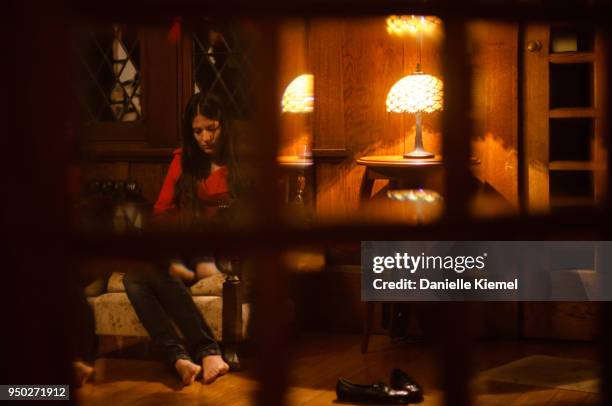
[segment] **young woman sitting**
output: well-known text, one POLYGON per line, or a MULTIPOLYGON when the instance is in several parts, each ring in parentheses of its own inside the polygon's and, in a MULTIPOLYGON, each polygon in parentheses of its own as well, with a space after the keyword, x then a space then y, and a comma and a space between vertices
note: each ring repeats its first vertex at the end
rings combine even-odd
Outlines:
MULTIPOLYGON (((229 366, 222 358, 220 349, 204 319, 194 303, 185 283, 190 284, 199 279, 219 273, 211 255, 190 260, 176 258, 166 262, 155 272, 137 272, 125 274, 124 283, 126 292, 140 320, 155 343, 164 349, 168 363, 174 367, 185 385, 191 384, 202 372, 204 383, 211 383, 229 371, 229 366), (179 337, 170 319, 174 321, 184 336, 184 340, 179 337)), ((216 96, 198 93, 191 98, 187 106, 183 120, 182 148, 176 150, 154 209, 155 218, 173 218, 183 224, 197 218, 209 218, 215 215, 217 209, 211 205, 201 206, 203 201, 222 201, 229 198, 228 143, 229 123, 221 102, 216 96)))

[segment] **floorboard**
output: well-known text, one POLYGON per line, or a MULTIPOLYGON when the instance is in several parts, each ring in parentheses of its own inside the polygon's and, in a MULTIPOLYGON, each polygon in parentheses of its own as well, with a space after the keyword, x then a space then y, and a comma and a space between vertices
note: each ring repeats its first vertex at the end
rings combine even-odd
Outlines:
MULTIPOLYGON (((436 406, 444 404, 444 395, 438 383, 436 348, 422 343, 393 343, 385 336, 373 336, 369 352, 363 356, 359 350, 361 336, 355 335, 337 335, 320 334, 304 336, 293 345, 292 361, 287 398, 288 405, 329 405, 335 402, 335 384, 338 377, 345 377, 357 383, 387 382, 392 368, 399 367, 405 370, 421 383, 425 389, 426 395, 423 405, 436 406)), ((105 357, 97 360, 95 380, 77 391, 77 398, 82 405, 107 406, 111 404, 132 405, 223 405, 240 406, 252 404, 252 398, 258 384, 252 374, 252 365, 244 371, 224 376, 211 385, 204 385, 199 382, 184 388, 173 371, 161 363, 150 359, 134 359, 120 357, 105 357)), ((491 381, 474 382, 472 390, 473 404, 478 406, 505 405, 581 405, 590 406, 599 404, 598 394, 491 381)), ((597 355, 593 344, 537 341, 510 341, 506 342, 483 342, 474 344, 472 371, 476 373, 532 354, 542 354, 594 359, 597 355)))

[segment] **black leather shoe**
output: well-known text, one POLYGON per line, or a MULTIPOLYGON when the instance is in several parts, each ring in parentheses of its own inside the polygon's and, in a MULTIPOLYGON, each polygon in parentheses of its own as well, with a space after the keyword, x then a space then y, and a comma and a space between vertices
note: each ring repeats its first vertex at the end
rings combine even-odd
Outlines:
POLYGON ((362 403, 389 404, 408 403, 411 394, 404 390, 395 390, 381 382, 369 385, 355 384, 343 378, 339 378, 336 387, 337 399, 339 402, 362 403))
POLYGON ((401 390, 405 391, 409 393, 409 403, 418 403, 423 401, 423 390, 421 386, 404 372, 400 369, 397 368, 392 370, 390 378, 390 383, 391 387, 395 390, 401 390))

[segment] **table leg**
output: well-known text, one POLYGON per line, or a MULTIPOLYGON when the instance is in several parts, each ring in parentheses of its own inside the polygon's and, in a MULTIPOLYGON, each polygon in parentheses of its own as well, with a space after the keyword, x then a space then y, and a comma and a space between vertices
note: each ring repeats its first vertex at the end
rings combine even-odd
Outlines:
POLYGON ((369 170, 370 169, 366 168, 363 176, 361 182, 359 195, 360 199, 360 204, 362 204, 371 198, 371 194, 373 189, 374 179, 370 178, 369 170))
POLYGON ((364 322, 363 334, 361 346, 361 352, 366 354, 369 344, 369 340, 371 333, 372 329, 373 317, 375 303, 370 301, 366 303, 366 316, 364 322))

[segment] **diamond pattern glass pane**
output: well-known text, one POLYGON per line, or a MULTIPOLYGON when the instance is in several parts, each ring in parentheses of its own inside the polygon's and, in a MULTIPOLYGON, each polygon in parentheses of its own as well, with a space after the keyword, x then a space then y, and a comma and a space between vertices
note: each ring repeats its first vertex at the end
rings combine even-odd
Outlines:
POLYGON ((237 119, 245 119, 249 113, 248 109, 251 91, 249 84, 248 75, 251 65, 246 52, 246 44, 237 27, 227 23, 217 23, 203 18, 194 26, 193 35, 193 56, 194 92, 212 92, 221 97, 237 119))
POLYGON ((108 121, 131 122, 141 120, 140 50, 137 32, 122 25, 111 25, 109 26, 85 29, 79 45, 80 69, 82 84, 80 95, 83 117, 86 121, 95 122, 108 121))

